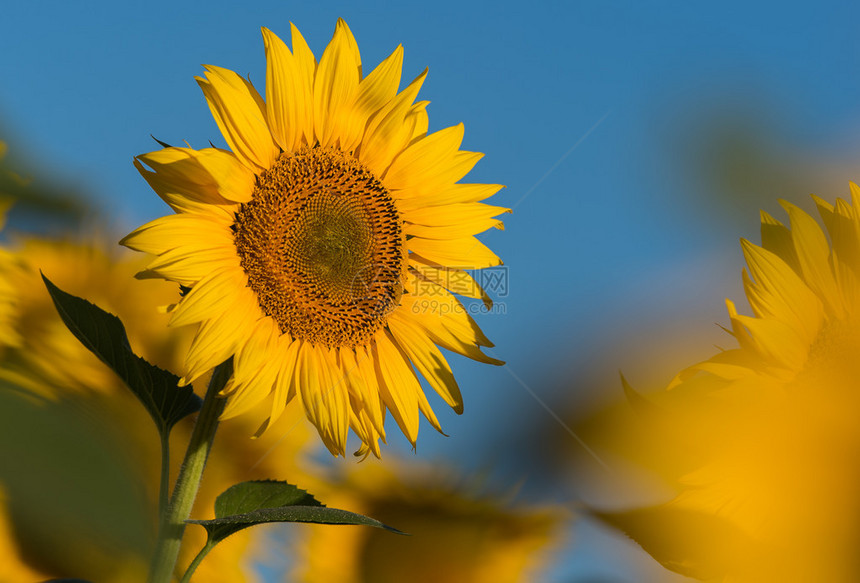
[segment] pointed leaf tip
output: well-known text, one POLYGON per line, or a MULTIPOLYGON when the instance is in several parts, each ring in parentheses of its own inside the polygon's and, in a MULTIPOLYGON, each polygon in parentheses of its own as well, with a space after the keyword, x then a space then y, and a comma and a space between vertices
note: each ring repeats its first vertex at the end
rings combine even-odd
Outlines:
POLYGON ((188 387, 178 387, 178 377, 148 362, 133 352, 123 325, 118 317, 105 311, 88 301, 61 290, 42 273, 42 278, 61 318, 73 335, 89 350, 119 376, 146 408, 155 422, 160 433, 166 436, 174 425, 184 417, 199 410, 203 401, 188 387))
POLYGON ((151 138, 159 144, 163 148, 171 148, 172 146, 156 138, 155 137, 154 135, 150 134, 151 138))

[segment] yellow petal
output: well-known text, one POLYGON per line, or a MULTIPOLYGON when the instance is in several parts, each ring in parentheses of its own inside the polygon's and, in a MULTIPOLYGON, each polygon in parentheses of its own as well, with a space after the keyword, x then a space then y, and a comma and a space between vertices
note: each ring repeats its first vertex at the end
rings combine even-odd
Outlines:
POLYGON ((491 228, 495 228, 500 230, 504 230, 504 222, 498 219, 487 218, 454 224, 435 227, 422 225, 408 224, 404 225, 404 232, 407 236, 418 237, 429 239, 452 239, 465 237, 481 233, 491 228))
POLYGON ((408 179, 408 184, 403 185, 400 189, 392 190, 392 196, 397 200, 413 197, 419 197, 434 194, 454 184, 468 174, 479 160, 483 157, 482 153, 462 151, 457 151, 450 156, 432 166, 428 165, 422 168, 415 167, 408 179))
POLYGON ((406 123, 412 126, 410 143, 427 135, 429 125, 429 117, 426 109, 430 102, 425 100, 415 103, 411 108, 409 113, 406 118, 406 123))
POLYGON ((178 212, 195 212, 221 215, 225 220, 230 217, 235 203, 250 200, 254 186, 255 175, 230 152, 213 148, 194 150, 190 148, 167 148, 139 156, 134 161, 134 165, 160 197, 178 212), (155 172, 145 169, 143 164, 149 165, 155 172), (218 213, 223 208, 225 212, 218 213))
POLYGON ((362 442, 362 446, 356 451, 354 455, 364 457, 369 453, 373 453, 375 457, 381 458, 381 451, 378 441, 381 437, 384 442, 384 436, 379 435, 375 427, 364 410, 362 409, 357 412, 354 408, 350 415, 350 426, 362 442))
POLYGON ((844 307, 840 301, 841 297, 838 292, 834 275, 830 265, 830 248, 826 238, 817 222, 809 215, 794 205, 785 201, 780 201, 790 216, 792 238, 803 277, 808 286, 823 300, 827 313, 842 319, 845 313, 844 307))
POLYGON ((266 28, 262 28, 267 61, 266 80, 266 107, 268 123, 276 143, 286 152, 293 152, 301 147, 305 136, 313 130, 304 126, 309 116, 305 109, 308 103, 304 100, 306 91, 304 75, 297 65, 292 54, 283 41, 266 28))
POLYGON ((403 212, 402 216, 407 223, 404 230, 407 235, 432 239, 456 239, 480 233, 492 227, 503 229, 502 220, 492 218, 501 213, 511 213, 510 209, 488 205, 481 203, 465 203, 430 207, 403 212))
MULTIPOLYGON (((738 348, 720 352, 710 359, 684 369, 677 374, 667 386, 667 390, 671 390, 692 378, 700 372, 707 372, 725 380, 739 380, 749 376, 751 366, 755 366, 755 361, 748 350, 738 348)), ((622 375, 622 382, 626 382, 622 375)))
MULTIPOLYGON (((812 197, 819 211, 821 217, 828 232, 832 235, 834 225, 833 223, 836 212, 835 206, 813 194, 812 197)), ((843 209, 847 208, 849 214, 844 216, 849 217, 852 213, 850 205, 846 205, 843 209)), ((840 200, 842 199, 837 199, 837 205, 840 200)))
POLYGON ((402 69, 403 53, 402 45, 399 45, 391 55, 381 63, 365 78, 360 82, 354 108, 360 130, 356 135, 351 135, 348 140, 341 140, 341 148, 347 152, 355 149, 364 132, 368 119, 396 96, 400 81, 402 69))
POLYGON ((327 349, 315 347, 306 342, 302 342, 299 352, 296 376, 298 391, 307 416, 316 427, 324 443, 333 455, 345 455, 345 446, 349 423, 349 409, 346 388, 342 379, 331 373, 334 365, 329 361, 327 349))
POLYGON ((251 84, 234 72, 220 67, 206 66, 205 78, 197 78, 198 83, 203 91, 215 120, 225 139, 240 160, 257 173, 271 167, 278 154, 278 148, 274 142, 266 120, 265 103, 251 84))
POLYGON ((801 271, 793 244, 790 230, 779 221, 766 212, 760 210, 761 226, 762 247, 774 253, 779 256, 794 270, 800 275, 801 271))
POLYGON ((430 281, 426 281, 417 289, 410 293, 413 298, 412 312, 416 314, 420 313, 432 316, 440 320, 443 325, 462 338, 481 346, 492 347, 492 342, 488 339, 460 301, 444 288, 430 281))
POLYGON ((421 391, 420 385, 405 355, 399 350, 388 332, 383 330, 375 336, 373 347, 374 363, 377 369, 377 376, 383 381, 380 385, 381 394, 385 403, 401 430, 410 442, 415 446, 419 428, 419 406, 417 392, 421 391))
POLYGON ((795 371, 802 369, 807 360, 809 343, 798 334, 798 330, 783 321, 767 318, 755 318, 738 314, 734 319, 748 330, 757 351, 767 360, 779 366, 795 371))
MULTIPOLYGON (((296 86, 303 108, 305 118, 302 124, 305 133, 304 138, 306 144, 313 144, 314 140, 314 81, 317 64, 315 57, 297 28, 290 22, 292 41, 293 55, 298 74, 299 85, 296 86)), ((299 109, 300 116, 303 109, 299 109)))
POLYGON ((481 203, 464 203, 430 207, 414 210, 404 213, 404 220, 417 224, 431 226, 443 226, 459 222, 463 222, 492 217, 505 213, 511 213, 510 209, 503 207, 493 206, 481 203))
POLYGON ((354 39, 345 22, 340 18, 332 39, 321 57, 314 80, 314 121, 315 135, 321 146, 336 145, 337 138, 344 136, 346 141, 351 141, 350 134, 354 102, 357 94, 360 78, 360 61, 354 39))
POLYGON ((478 299, 482 300, 486 309, 490 309, 493 304, 492 300, 483 288, 468 271, 446 268, 423 262, 419 256, 412 254, 409 259, 411 269, 410 273, 411 277, 406 279, 406 287, 411 293, 421 295, 427 292, 422 289, 425 281, 438 285, 457 295, 478 299))
POLYGON ((228 247, 233 245, 231 232, 222 224, 205 216, 185 214, 177 214, 159 218, 139 227, 127 236, 120 240, 120 244, 129 248, 146 253, 157 254, 162 253, 170 249, 182 248, 190 250, 202 250, 215 247, 228 247))
MULTIPOLYGON (((252 328, 248 340, 238 348, 234 361, 234 371, 233 378, 242 384, 247 384, 272 362, 277 368, 278 362, 275 358, 278 340, 280 334, 276 324, 271 317, 266 316, 257 321, 252 328)), ((273 383, 264 388, 267 395, 273 383)))
POLYGON ((379 382, 376 378, 371 357, 363 348, 357 348, 355 354, 351 349, 343 348, 338 351, 338 357, 351 391, 360 402, 370 421, 378 433, 384 438, 385 434, 384 427, 384 405, 381 401, 377 387, 379 382))
POLYGON ((159 197, 163 200, 177 213, 187 213, 201 215, 209 215, 227 224, 234 220, 234 214, 237 206, 223 199, 213 199, 212 202, 206 200, 207 196, 196 193, 189 195, 182 193, 182 187, 176 184, 162 180, 157 173, 146 170, 138 160, 134 160, 133 163, 135 167, 159 197))
POLYGON ((431 340, 425 335, 407 318, 398 312, 394 312, 388 320, 390 330, 398 344, 421 374, 425 377, 434 389, 457 414, 461 414, 463 410, 463 404, 461 392, 448 364, 441 352, 431 340))
POLYGON ((392 160, 406 148, 412 137, 412 128, 404 122, 426 77, 427 69, 415 79, 415 80, 373 116, 368 123, 360 149, 357 155, 359 160, 377 176, 383 176, 391 164, 392 160))
POLYGON ((503 365, 504 362, 486 355, 475 342, 469 339, 471 335, 465 337, 451 331, 450 326, 446 326, 442 319, 428 307, 432 305, 432 300, 426 298, 418 299, 405 294, 402 299, 402 306, 396 313, 402 313, 409 317, 411 322, 420 327, 434 343, 446 349, 483 363, 498 365, 503 365))
POLYGON ((248 340, 238 348, 234 358, 234 373, 221 395, 229 397, 220 419, 226 419, 238 416, 248 411, 265 398, 271 395, 280 364, 278 349, 278 331, 271 318, 266 317, 259 320, 251 330, 248 340))
POLYGON ((831 262, 838 289, 849 318, 860 309, 860 281, 857 267, 860 263, 860 217, 851 204, 841 198, 836 200, 835 206, 830 205, 817 197, 813 197, 815 200, 828 231, 832 246, 831 262))
POLYGON ((821 301, 783 260, 774 254, 745 240, 741 240, 742 248, 754 282, 748 281, 745 287, 749 301, 756 314, 765 317, 771 317, 791 324, 793 328, 801 331, 810 343, 819 330, 823 315, 821 301))
POLYGON ((732 328, 731 333, 738 341, 740 348, 744 350, 754 351, 753 342, 747 330, 735 318, 738 314, 735 304, 731 300, 727 299, 725 301, 732 328))
POLYGON ((214 318, 231 309, 238 299, 240 294, 246 297, 246 301, 255 301, 252 297, 244 291, 247 287, 247 278, 241 268, 229 267, 214 271, 202 279, 185 295, 171 314, 169 325, 174 326, 182 326, 195 323, 214 318))
POLYGON ((256 302, 245 293, 241 291, 235 295, 236 300, 231 308, 216 318, 204 322, 200 325, 187 354, 185 362, 187 372, 181 381, 181 385, 189 383, 223 362, 235 353, 239 345, 249 338, 254 325, 263 316, 256 302))
POLYGON ((436 415, 429 403, 426 396, 419 386, 417 391, 418 405, 419 410, 430 423, 432 427, 442 434, 446 436, 436 415))
MULTIPOLYGON (((857 214, 848 202, 842 199, 837 199, 835 206, 814 195, 813 196, 821 217, 830 236, 834 256, 838 255, 846 264, 860 265, 860 221, 857 214)), ((796 271, 801 272, 799 265, 796 271)))
POLYGON ((225 204, 217 196, 232 202, 248 202, 251 198, 255 182, 255 174, 238 160, 234 153, 216 148, 206 148, 199 150, 188 148, 174 148, 170 147, 136 157, 155 171, 161 179, 175 184, 180 188, 185 187, 184 195, 189 196, 206 191, 207 196, 203 201, 212 204, 225 204))
POLYGON ((852 206, 856 209, 860 209, 860 187, 853 181, 849 183, 851 198, 851 202, 852 206))
POLYGON ((382 179, 389 189, 397 190, 414 187, 422 178, 431 174, 438 166, 449 163, 451 159, 458 151, 463 139, 464 131, 464 124, 459 124, 431 134, 419 140, 407 148, 395 158, 382 179))
POLYGON ((458 183, 450 185, 439 191, 430 194, 407 198, 401 198, 396 200, 397 207, 401 212, 406 213, 416 209, 420 209, 433 206, 463 203, 474 203, 490 197, 504 187, 503 185, 489 184, 458 183))
POLYGON ((234 248, 230 247, 213 247, 215 248, 201 250, 184 248, 171 249, 161 254, 148 265, 147 269, 166 279, 172 280, 189 288, 214 271, 222 268, 235 267, 240 264, 234 248))
POLYGON ((407 246, 410 251, 433 263, 443 266, 462 269, 478 269, 502 265, 501 260, 487 247, 473 236, 462 237, 462 238, 442 240, 434 240, 417 237, 407 240, 407 246))
POLYGON ((283 412, 288 402, 292 399, 296 392, 296 372, 301 342, 293 340, 287 334, 281 334, 275 325, 276 330, 274 332, 277 336, 275 356, 278 364, 276 368, 276 377, 273 384, 272 407, 267 423, 269 427, 277 421, 283 412))

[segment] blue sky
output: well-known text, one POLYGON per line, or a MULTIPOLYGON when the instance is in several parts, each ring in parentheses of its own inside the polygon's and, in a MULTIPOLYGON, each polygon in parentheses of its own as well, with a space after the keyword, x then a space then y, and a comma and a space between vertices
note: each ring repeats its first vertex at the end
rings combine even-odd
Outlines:
MULTIPOLYGON (((617 390, 617 369, 639 373, 642 383, 665 383, 675 369, 654 373, 639 362, 664 343, 676 368, 709 354, 720 335, 713 322, 723 322, 723 297, 740 297, 738 236, 757 237, 758 206, 777 211, 777 196, 803 204, 813 191, 830 200, 847 192, 847 181, 860 179, 860 53, 854 28, 859 13, 855 3, 674 2, 509 3, 260 2, 245 4, 214 1, 126 3, 15 2, 4 7, 0 28, 0 123, 12 148, 35 166, 53 168, 56 180, 81 187, 104 207, 118 236, 167 210, 132 167, 132 156, 157 148, 149 134, 171 144, 224 144, 193 78, 208 63, 235 69, 262 87, 265 67, 260 25, 287 38, 292 20, 318 56, 330 38, 337 17, 345 18, 356 36, 367 72, 401 42, 405 48, 404 81, 430 67, 420 98, 429 99, 431 131, 465 122, 464 148, 486 153, 468 180, 508 185, 491 203, 515 207, 505 230, 483 237, 508 265, 509 295, 497 299, 506 312, 478 318, 527 391, 509 372, 459 360, 453 364, 466 394, 466 415, 441 415, 451 438, 437 436, 424 426, 417 454, 456 460, 463 468, 505 457, 499 446, 529 439, 517 431, 556 422, 537 400, 566 416, 570 404, 617 390), (694 346, 682 341, 691 332, 708 338, 694 346)), ((602 574, 639 581, 601 545, 589 558, 579 549, 551 575, 553 581, 575 581, 602 574)), ((499 478, 514 480, 518 468, 499 478)))

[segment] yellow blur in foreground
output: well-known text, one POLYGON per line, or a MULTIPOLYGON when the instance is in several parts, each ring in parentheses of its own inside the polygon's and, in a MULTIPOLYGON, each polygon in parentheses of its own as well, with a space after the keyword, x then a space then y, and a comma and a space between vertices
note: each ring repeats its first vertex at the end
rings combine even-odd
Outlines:
POLYGON ((726 301, 736 346, 681 372, 665 392, 650 396, 647 400, 625 387, 638 416, 633 423, 607 423, 602 431, 613 434, 620 453, 667 478, 677 489, 677 496, 666 504, 623 512, 597 513, 606 521, 628 533, 667 568, 698 579, 729 582, 860 581, 860 422, 860 188, 851 184, 851 203, 840 199, 833 205, 814 197, 825 231, 811 216, 791 204, 781 202, 791 222, 787 225, 762 212, 762 246, 741 240, 748 267, 742 278, 753 316, 740 315, 731 301, 726 301))
MULTIPOLYGON (((167 370, 177 370, 193 330, 167 327, 167 316, 156 309, 176 300, 178 288, 160 280, 137 281, 133 276, 148 260, 105 243, 20 238, 0 252, 0 306, 5 331, 0 339, 0 438, 5 462, 0 469, 0 488, 6 493, 0 526, 0 581, 21 581, 60 577, 78 577, 101 582, 144 581, 155 530, 160 453, 156 430, 142 406, 120 380, 81 345, 63 325, 42 282, 39 269, 63 289, 86 298, 123 319, 133 350, 167 370)), ((222 424, 193 513, 194 518, 212 518, 215 496, 238 481, 275 477, 301 481, 303 474, 298 467, 310 435, 296 407, 289 410, 272 430, 257 440, 247 438, 254 428, 242 418, 222 424)), ((210 554, 198 570, 194 579, 210 582, 258 581, 250 566, 263 534, 247 530, 230 537, 210 554)), ((193 416, 176 425, 172 437, 171 476, 175 476, 193 424, 193 416)), ((189 526, 179 565, 184 569, 206 540, 204 529, 189 526)))
POLYGON ((517 507, 502 499, 491 497, 445 478, 439 467, 421 467, 408 470, 406 460, 397 460, 397 473, 383 466, 366 464, 350 470, 345 480, 314 487, 314 491, 330 489, 320 497, 333 505, 371 516, 406 532, 409 536, 395 536, 378 529, 336 528, 314 525, 306 527, 297 566, 290 581, 305 583, 402 583, 522 583, 540 580, 541 569, 547 566, 552 550, 559 544, 562 515, 558 509, 517 507))

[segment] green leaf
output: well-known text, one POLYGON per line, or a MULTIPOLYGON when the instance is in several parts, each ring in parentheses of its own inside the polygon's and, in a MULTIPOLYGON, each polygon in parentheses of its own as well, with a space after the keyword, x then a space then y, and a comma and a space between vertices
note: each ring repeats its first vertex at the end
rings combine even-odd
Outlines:
POLYGON ((150 414, 162 435, 166 436, 174 425, 184 417, 199 410, 202 402, 190 386, 180 387, 177 376, 150 363, 135 354, 132 350, 122 323, 117 317, 83 299, 67 293, 58 288, 43 274, 43 280, 63 321, 76 338, 119 376, 138 398, 150 414))
POLYGON ((218 518, 246 513, 265 508, 275 508, 285 506, 315 506, 320 507, 324 506, 306 491, 283 481, 267 480, 245 482, 234 485, 218 496, 215 502, 215 514, 218 518))
POLYGON ((258 524, 277 522, 296 522, 325 524, 366 525, 385 529, 399 534, 403 533, 376 520, 362 515, 343 510, 326 507, 305 491, 285 482, 268 480, 244 482, 231 487, 217 498, 215 504, 216 519, 206 520, 189 520, 185 522, 202 525, 207 531, 210 539, 207 545, 219 542, 228 536, 245 528, 258 524))

